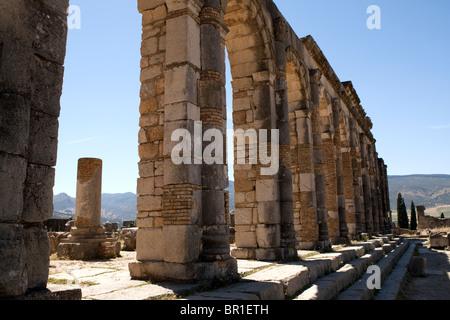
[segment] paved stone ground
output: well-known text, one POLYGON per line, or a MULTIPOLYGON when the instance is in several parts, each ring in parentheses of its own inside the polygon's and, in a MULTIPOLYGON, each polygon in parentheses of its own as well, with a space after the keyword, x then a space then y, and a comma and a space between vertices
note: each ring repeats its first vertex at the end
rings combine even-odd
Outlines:
POLYGON ((419 249, 419 256, 427 259, 427 262, 425 272, 425 277, 410 278, 405 287, 402 298, 404 300, 450 300, 450 252, 441 250, 431 249, 424 247, 419 249))
MULTIPOLYGON (((186 295, 196 290, 197 285, 187 284, 161 283, 153 284, 147 281, 131 280, 128 268, 128 262, 135 260, 135 252, 129 252, 121 251, 121 258, 103 261, 80 261, 58 260, 52 259, 50 265, 50 272, 48 288, 82 288, 82 298, 88 300, 134 300, 157 299, 174 299, 176 295, 186 295)), ((439 250, 430 250, 426 248, 419 248, 420 256, 427 258, 426 278, 412 278, 405 288, 402 298, 406 300, 450 300, 450 252, 439 250)), ((238 260, 238 273, 246 273, 271 267, 272 263, 255 261, 238 260)), ((319 253, 308 251, 299 251, 299 256, 305 258, 319 253)))
MULTIPOLYGON (((82 298, 89 300, 141 300, 150 299, 173 298, 174 295, 185 294, 196 289, 198 285, 188 284, 163 283, 153 284, 147 281, 131 280, 128 268, 128 263, 135 260, 136 252, 129 252, 121 251, 121 258, 101 261, 76 261, 51 259, 48 286, 49 289, 74 288, 82 288, 82 298)), ((238 266, 238 273, 245 273, 271 265, 273 263, 267 262, 251 261, 239 260, 238 266)))

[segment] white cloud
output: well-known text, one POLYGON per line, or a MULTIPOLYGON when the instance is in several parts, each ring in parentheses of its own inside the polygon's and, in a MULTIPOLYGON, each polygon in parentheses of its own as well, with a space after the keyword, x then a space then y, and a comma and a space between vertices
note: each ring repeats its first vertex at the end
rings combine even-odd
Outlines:
POLYGON ((66 143, 67 145, 72 144, 82 143, 91 141, 96 140, 98 140, 108 138, 113 136, 108 135, 110 136, 106 136, 92 137, 76 140, 70 141, 66 143))

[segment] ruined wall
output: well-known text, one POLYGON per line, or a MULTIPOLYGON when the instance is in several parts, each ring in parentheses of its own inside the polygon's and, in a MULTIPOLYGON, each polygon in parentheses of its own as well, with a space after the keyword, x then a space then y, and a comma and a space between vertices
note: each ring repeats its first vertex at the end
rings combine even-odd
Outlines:
POLYGON ((449 228, 450 226, 450 218, 444 218, 444 219, 436 217, 430 216, 425 215, 425 207, 423 206, 417 206, 418 222, 418 228, 419 230, 430 229, 449 228))
POLYGON ((42 222, 51 218, 53 211, 53 203, 54 167, 56 162, 58 127, 58 118, 60 110, 59 100, 61 95, 67 31, 66 14, 68 0, 9 0, 0 2, 0 200, 0 296, 20 296, 28 289, 46 288, 48 275, 50 248, 48 237, 42 222))

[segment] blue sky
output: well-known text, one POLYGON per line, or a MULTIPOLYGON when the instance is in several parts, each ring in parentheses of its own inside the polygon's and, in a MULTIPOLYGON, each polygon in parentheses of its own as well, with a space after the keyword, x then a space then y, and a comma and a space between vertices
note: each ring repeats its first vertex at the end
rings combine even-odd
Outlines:
MULTIPOLYGON (((367 113, 374 123, 373 133, 376 139, 379 156, 384 158, 390 175, 450 173, 450 111, 448 94, 450 90, 450 36, 450 1, 436 0, 339 0, 304 1, 300 0, 274 0, 299 37, 312 35, 322 50, 341 81, 352 81, 367 113), (366 11, 370 5, 378 5, 381 10, 381 30, 369 30, 365 24, 370 15, 366 11)), ((71 5, 78 5, 81 10, 81 29, 69 30, 60 120, 58 155, 54 193, 65 192, 75 197, 77 160, 82 157, 97 157, 103 159, 103 193, 136 192, 137 166, 138 161, 137 144, 139 116, 139 91, 141 20, 136 1, 110 0, 71 0, 71 5)), ((231 91, 228 85, 227 103, 231 112, 231 91)))

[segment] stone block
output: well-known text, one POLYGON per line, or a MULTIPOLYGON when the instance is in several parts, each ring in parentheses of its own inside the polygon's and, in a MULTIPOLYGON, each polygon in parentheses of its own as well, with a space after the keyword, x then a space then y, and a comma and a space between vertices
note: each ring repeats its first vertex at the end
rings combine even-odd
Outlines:
POLYGON ((137 194, 141 196, 146 195, 154 195, 155 185, 155 178, 153 177, 149 177, 145 178, 141 178, 137 179, 137 194))
POLYGON ((53 189, 55 177, 55 169, 47 166, 41 166, 30 164, 27 171, 27 176, 23 193, 23 207, 22 220, 26 222, 42 222, 50 219, 53 214, 53 189))
MULTIPOLYGON (((141 43, 141 54, 142 56, 153 55, 157 53, 158 51, 158 37, 156 36, 145 39, 141 43)), ((141 73, 141 82, 143 82, 142 79, 142 70, 141 73)), ((160 74, 156 74, 153 76, 157 76, 160 74)))
POLYGON ((5 152, 23 156, 25 156, 28 148, 30 112, 30 103, 21 96, 13 94, 4 94, 0 96, 0 103, 1 107, 0 114, 0 150, 5 152))
POLYGON ((175 225, 171 226, 163 226, 163 254, 165 262, 176 263, 180 263, 180 264, 193 262, 198 260, 201 248, 201 236, 202 232, 201 228, 195 225, 175 225))
POLYGON ((177 63, 183 63, 187 62, 199 68, 201 67, 200 56, 200 26, 189 14, 174 16, 176 17, 166 20, 167 31, 166 42, 166 64, 169 65, 177 63))
POLYGON ((263 248, 276 248, 280 246, 280 240, 281 234, 279 225, 258 225, 256 229, 256 235, 257 239, 258 247, 263 248))
POLYGON ((278 181, 275 179, 270 179, 268 180, 257 180, 256 183, 256 201, 258 202, 262 202, 277 201, 279 198, 279 194, 278 181))
POLYGON ((440 248, 445 247, 449 245, 449 241, 448 240, 447 235, 439 234, 435 234, 430 236, 430 247, 433 248, 440 248))
POLYGON ((157 7, 165 4, 166 0, 138 0, 138 9, 141 13, 146 10, 149 10, 154 9, 157 7))
POLYGON ((51 252, 49 239, 45 228, 41 227, 24 228, 24 238, 25 260, 25 269, 27 273, 28 285, 28 289, 45 289, 46 287, 49 273, 50 253, 51 252))
POLYGON ((64 67, 56 63, 50 62, 42 59, 35 55, 35 66, 33 74, 33 88, 31 96, 32 106, 33 109, 59 118, 60 112, 60 99, 62 92, 62 88, 64 71, 64 67))
POLYGON ((155 143, 144 143, 139 145, 138 147, 138 151, 140 159, 145 161, 146 160, 154 160, 158 159, 162 157, 162 147, 161 147, 159 142, 155 143))
POLYGON ((193 164, 185 164, 175 165, 171 159, 165 159, 164 162, 165 173, 164 176, 164 184, 167 185, 186 184, 201 185, 201 165, 193 164))
POLYGON ((140 161, 138 165, 139 169, 139 175, 141 178, 154 177, 155 173, 155 162, 153 161, 140 161))
MULTIPOLYGON (((182 162, 185 164, 191 164, 195 162, 194 158, 195 152, 195 144, 197 144, 197 148, 201 148, 202 142, 202 135, 200 123, 196 122, 193 120, 180 120, 178 121, 166 122, 164 126, 164 134, 163 151, 165 156, 169 156, 176 163, 182 162), (179 159, 173 159, 174 154, 179 159), (174 151, 175 146, 178 148, 174 151)), ((198 161, 200 161, 204 150, 199 150, 198 161)))
POLYGON ((59 125, 58 122, 58 118, 50 115, 32 110, 30 116, 30 133, 29 144, 28 161, 37 164, 51 166, 55 166, 57 158, 58 130, 59 125))
POLYGON ((426 269, 427 259, 423 257, 412 257, 410 262, 408 266, 408 272, 411 276, 416 277, 424 277, 426 272, 425 271, 426 269))
MULTIPOLYGON (((26 3, 28 16, 25 21, 30 34, 32 37, 32 47, 37 55, 42 56, 45 60, 55 62, 63 66, 65 58, 67 34, 68 29, 67 24, 67 16, 66 12, 62 13, 52 10, 50 7, 41 5, 39 2, 32 2, 32 6, 27 0, 26 3)), ((67 0, 63 0, 60 4, 60 8, 67 4, 67 0)))
POLYGON ((24 235, 23 225, 15 224, 0 223, 0 261, 3 261, 0 265, 0 297, 18 296, 25 293, 28 285, 27 272, 24 267, 25 265, 24 235))
MULTIPOLYGON (((15 37, 14 38, 10 37, 3 33, 0 33, 0 87, 2 88, 2 92, 14 93, 26 97, 30 97, 32 89, 32 84, 29 80, 32 76, 34 64, 32 50, 28 47, 16 40, 19 35, 11 31, 10 35, 15 37)), ((17 19, 17 17, 6 17, 7 9, 2 8, 0 11, 0 21, 2 21, 0 28, 8 34, 8 20, 17 19)))
POLYGON ((165 121, 191 120, 200 120, 200 107, 188 102, 181 102, 178 103, 166 105, 164 111, 165 121))
POLYGON ((158 211, 163 209, 162 202, 163 198, 162 196, 146 195, 142 195, 137 198, 137 210, 140 211, 144 211, 149 212, 154 211, 158 211))
POLYGON ((195 105, 199 104, 198 103, 197 95, 198 93, 198 86, 199 74, 194 70, 192 66, 188 65, 182 65, 166 70, 165 77, 165 101, 166 105, 171 104, 182 102, 189 102, 195 105))
POLYGON ((263 224, 279 224, 281 220, 280 203, 278 202, 273 201, 267 202, 258 202, 258 223, 263 224))
POLYGON ((275 113, 275 109, 273 104, 274 98, 274 93, 273 88, 269 85, 265 86, 261 86, 256 88, 253 94, 253 101, 256 107, 255 110, 255 120, 263 120, 271 118, 274 118, 275 113))
POLYGON ((257 248, 258 244, 257 243, 256 236, 255 232, 251 231, 241 231, 240 232, 238 228, 236 228, 235 241, 236 247, 239 248, 257 248))
POLYGON ((315 191, 315 175, 311 173, 307 174, 300 174, 300 184, 299 182, 301 192, 311 192, 315 191))
POLYGON ((235 208, 234 212, 235 220, 235 224, 238 225, 250 225, 255 224, 256 220, 253 215, 253 208, 235 208))
POLYGON ((137 254, 136 259, 139 261, 151 260, 156 261, 163 261, 163 232, 162 228, 138 228, 136 236, 136 248, 137 254))
POLYGON ((0 153, 0 179, 2 186, 0 189, 0 221, 17 221, 21 219, 23 207, 23 190, 27 173, 27 163, 24 158, 3 153, 0 153))

